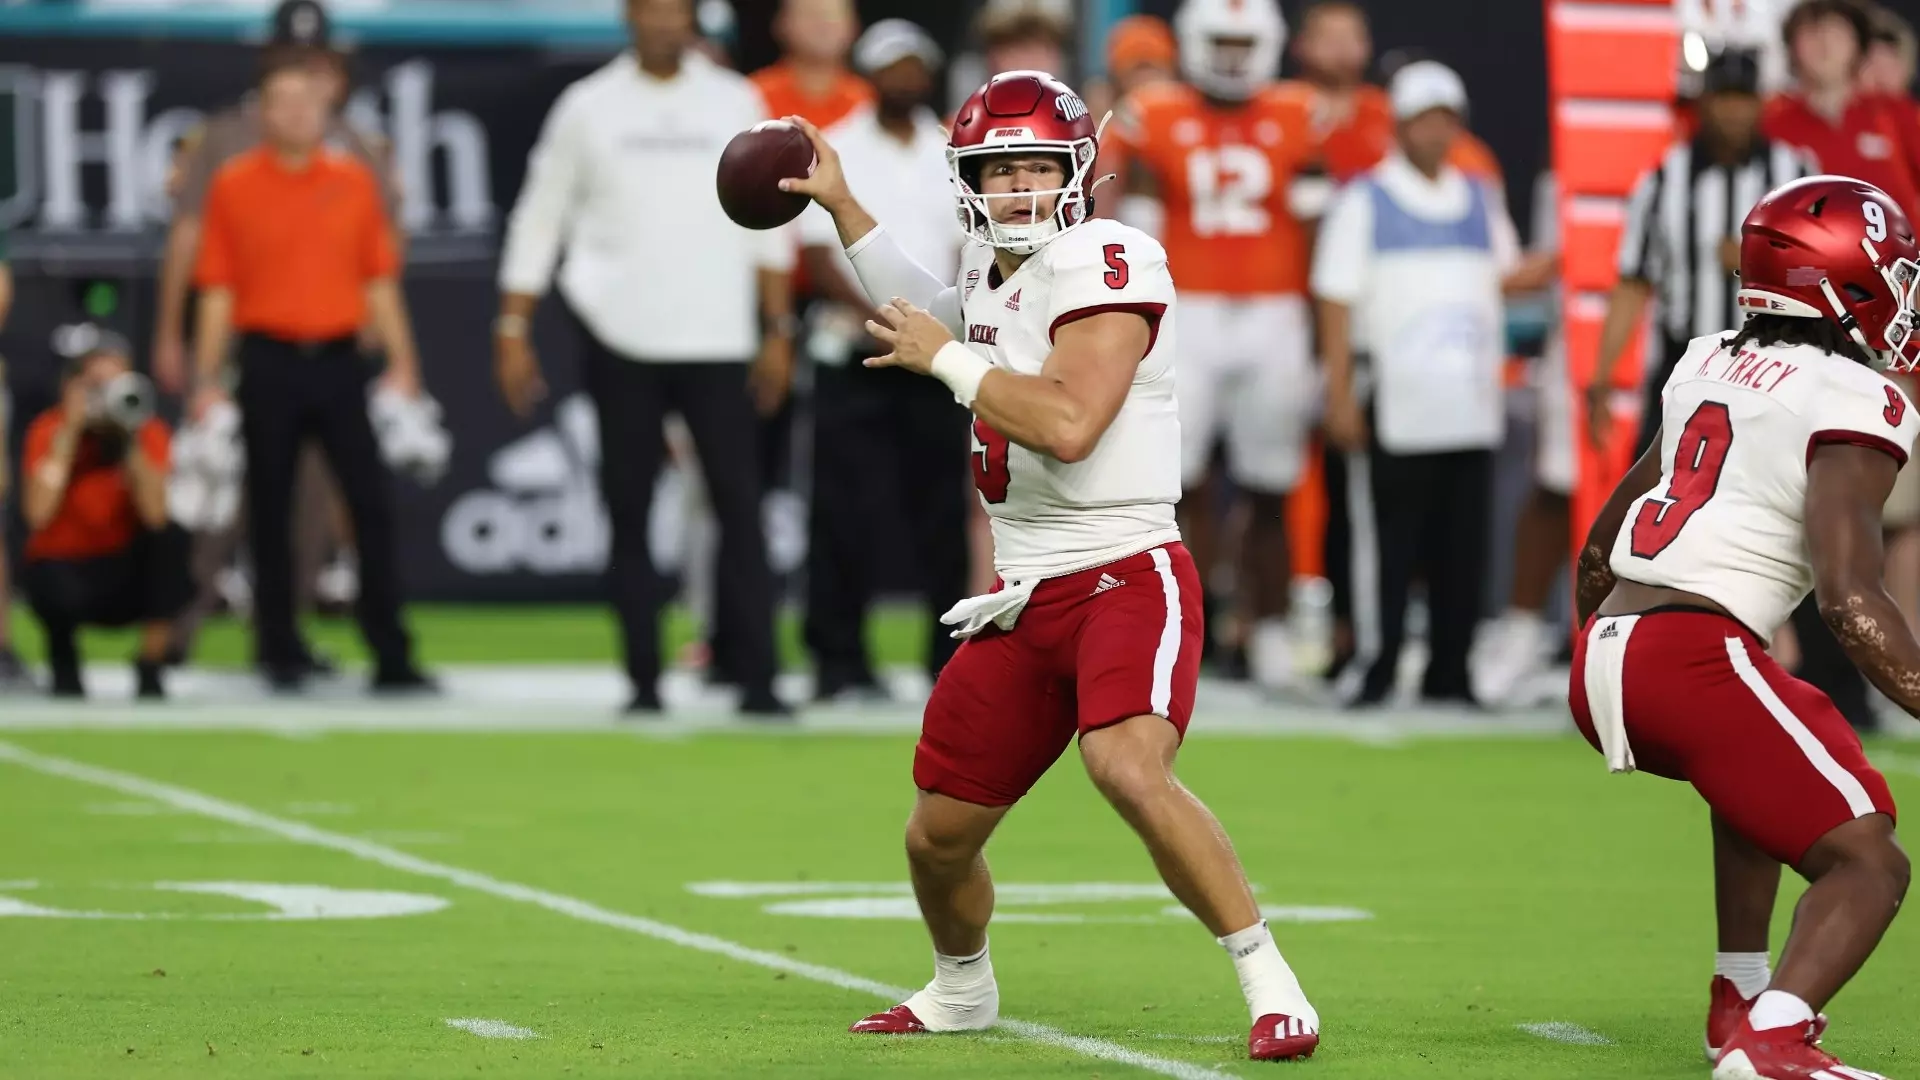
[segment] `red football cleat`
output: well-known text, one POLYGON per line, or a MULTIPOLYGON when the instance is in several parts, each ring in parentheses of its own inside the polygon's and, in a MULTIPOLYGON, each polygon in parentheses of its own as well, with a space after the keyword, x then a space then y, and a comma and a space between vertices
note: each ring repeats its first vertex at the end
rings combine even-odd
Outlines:
POLYGON ((1705 1048, 1706 1058, 1709 1063, 1717 1063, 1721 1051, 1750 1011, 1754 999, 1743 997, 1731 979, 1716 975, 1710 987, 1710 1006, 1706 1025, 1705 1048))
POLYGON ((1319 1038, 1317 1031, 1305 1021, 1282 1014, 1266 1014, 1254 1023, 1249 1036, 1249 1058, 1260 1061, 1304 1060, 1312 1056, 1318 1046, 1319 1038))
POLYGON ((1825 1026, 1821 1020, 1758 1031, 1752 1028, 1749 1017, 1743 1019, 1724 1047, 1713 1073, 1713 1080, 1828 1080, 1845 1076, 1848 1080, 1888 1080, 1881 1075, 1846 1066, 1833 1056, 1819 1049, 1818 1043, 1825 1026))
POLYGON ((927 1028, 904 1003, 882 1012, 867 1017, 853 1024, 849 1029, 850 1033, 867 1034, 908 1034, 927 1033, 927 1028))

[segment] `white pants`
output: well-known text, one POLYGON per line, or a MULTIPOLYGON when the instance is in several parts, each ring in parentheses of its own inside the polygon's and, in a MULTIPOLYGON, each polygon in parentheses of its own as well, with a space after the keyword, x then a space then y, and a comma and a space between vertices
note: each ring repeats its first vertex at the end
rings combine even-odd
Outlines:
POLYGON ((1298 484, 1305 462, 1306 442, 1321 408, 1321 376, 1310 355, 1310 330, 1306 298, 1297 295, 1236 297, 1216 294, 1183 294, 1181 300, 1176 384, 1182 435, 1183 482, 1189 489, 1202 481, 1215 443, 1224 436, 1229 472, 1235 483, 1259 493, 1287 493, 1298 484))
POLYGON ((1578 483, 1578 452, 1575 442, 1573 411, 1574 396, 1569 373, 1564 337, 1556 332, 1549 341, 1539 362, 1536 382, 1538 397, 1536 465, 1536 481, 1541 488, 1560 495, 1571 495, 1578 483))

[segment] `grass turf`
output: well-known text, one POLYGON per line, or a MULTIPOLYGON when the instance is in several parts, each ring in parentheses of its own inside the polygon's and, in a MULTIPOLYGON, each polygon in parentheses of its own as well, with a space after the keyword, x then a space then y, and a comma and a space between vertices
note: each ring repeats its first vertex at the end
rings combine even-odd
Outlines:
MULTIPOLYGON (((154 892, 152 882, 250 881, 409 891, 452 901, 434 913, 349 921, 0 918, 0 1075, 12 1080, 113 1077, 1116 1077, 1148 1074, 1007 1033, 900 1040, 849 1037, 844 1025, 886 1001, 515 903, 0 760, 0 877, 2 897, 55 908, 195 915, 263 910, 246 902, 154 892), (489 1041, 444 1025, 451 1017, 493 1018, 539 1032, 531 1041, 489 1041)), ((1685 788, 1644 777, 1611 778, 1576 740, 1416 741, 1386 748, 1331 741, 1196 737, 1182 753, 1182 775, 1220 814, 1267 903, 1353 906, 1371 920, 1276 927, 1324 1018, 1328 1041, 1306 1070, 1330 1078, 1703 1077, 1698 1040, 1713 949, 1705 814, 1685 788), (1573 1023, 1611 1041, 1594 1047, 1544 1041, 1516 1025, 1573 1023)), ((919 985, 928 972, 926 939, 916 921, 772 914, 769 899, 696 896, 690 882, 903 882, 899 830, 911 798, 909 737, 721 734, 674 740, 608 735, 334 734, 302 742, 255 734, 43 732, 8 737, 13 744, 165 781, 450 864, 899 986, 919 985)), ((1001 922, 992 937, 1005 1014, 1240 1077, 1272 1074, 1241 1059, 1246 1019, 1227 959, 1196 924, 1145 901, 1001 906, 1001 914, 1084 916, 1086 921, 1001 922)), ((1009 817, 989 851, 1001 883, 1153 882, 1149 860, 1068 758, 1009 817)), ((1920 927, 1901 920, 1861 978, 1834 1003, 1829 1047, 1859 1065, 1900 1074, 1920 1051, 1909 1014, 1920 988, 1920 927)), ((1920 779, 1895 773, 1896 796, 1920 797, 1920 779)))
MULTIPOLYGON (((618 641, 611 610, 597 606, 418 605, 408 607, 408 621, 427 665, 494 663, 618 663, 618 641)), ((918 665, 926 653, 927 615, 913 605, 878 605, 869 621, 868 640, 876 665, 918 665)), ((243 621, 220 617, 206 623, 196 648, 195 663, 212 668, 240 668, 251 662, 250 630, 243 621)), ((331 655, 362 662, 367 658, 351 619, 310 617, 304 621, 310 642, 331 655)), ((135 630, 89 627, 82 633, 81 654, 93 663, 131 657, 135 651, 135 630)), ((701 633, 698 622, 685 608, 670 607, 663 618, 663 654, 670 663, 701 633)), ((792 670, 808 667, 798 614, 784 611, 775 624, 782 665, 792 670)), ((24 607, 16 607, 12 622, 16 646, 23 658, 38 663, 45 654, 38 623, 24 607)))

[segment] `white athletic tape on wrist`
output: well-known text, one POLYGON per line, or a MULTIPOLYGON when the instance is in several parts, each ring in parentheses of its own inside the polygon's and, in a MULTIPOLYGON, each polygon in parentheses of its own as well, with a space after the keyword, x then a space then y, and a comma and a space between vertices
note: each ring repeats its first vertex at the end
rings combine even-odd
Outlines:
POLYGON ((931 374, 945 384, 954 394, 956 401, 971 410, 985 375, 995 366, 960 342, 950 341, 937 351, 931 362, 931 374))

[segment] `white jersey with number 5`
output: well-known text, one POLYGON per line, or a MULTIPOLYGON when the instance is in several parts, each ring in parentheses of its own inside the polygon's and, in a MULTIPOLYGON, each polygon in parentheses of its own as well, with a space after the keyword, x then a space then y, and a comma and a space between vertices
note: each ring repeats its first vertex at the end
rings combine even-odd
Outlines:
POLYGON ((1920 432, 1920 418, 1903 392, 1885 377, 1852 361, 1809 346, 1725 346, 1731 334, 1695 339, 1663 390, 1660 484, 1632 505, 1611 553, 1610 566, 1618 578, 1691 592, 1715 601, 1763 639, 1770 637, 1811 590, 1813 579, 1803 527, 1808 462, 1820 444, 1844 443, 1881 449, 1903 466, 1920 432))
POLYGON ((1000 280, 990 246, 974 243, 964 251, 958 286, 963 340, 997 366, 1020 375, 1039 375, 1059 329, 1079 319, 1107 312, 1134 312, 1145 318, 1150 326, 1149 349, 1134 371, 1131 392, 1087 458, 1070 464, 1012 444, 977 418, 973 424, 974 478, 993 525, 996 571, 1008 583, 1054 577, 1105 564, 1180 539, 1173 509, 1180 496, 1180 432, 1174 387, 1175 292, 1162 245, 1143 232, 1108 219, 1094 219, 1059 237, 1024 262, 1007 280, 1000 280))

